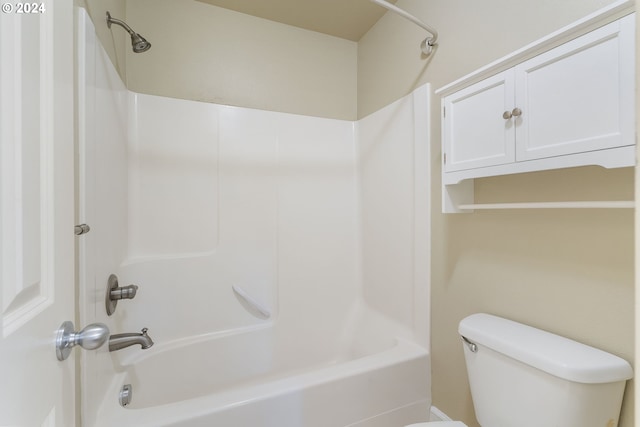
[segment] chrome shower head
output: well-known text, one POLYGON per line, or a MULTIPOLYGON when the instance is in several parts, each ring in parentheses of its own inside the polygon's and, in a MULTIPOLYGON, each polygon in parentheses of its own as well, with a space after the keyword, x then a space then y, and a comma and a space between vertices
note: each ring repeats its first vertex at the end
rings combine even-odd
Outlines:
POLYGON ((144 52, 150 49, 151 45, 152 44, 139 34, 135 32, 124 22, 120 20, 111 17, 110 13, 107 11, 106 15, 107 17, 107 24, 110 29, 112 24, 116 24, 121 26, 131 35, 132 48, 135 53, 139 53, 144 52))
POLYGON ((150 49, 151 47, 151 43, 147 41, 147 40, 138 34, 136 33, 136 34, 131 36, 132 46, 132 48, 135 53, 139 53, 144 52, 150 49))

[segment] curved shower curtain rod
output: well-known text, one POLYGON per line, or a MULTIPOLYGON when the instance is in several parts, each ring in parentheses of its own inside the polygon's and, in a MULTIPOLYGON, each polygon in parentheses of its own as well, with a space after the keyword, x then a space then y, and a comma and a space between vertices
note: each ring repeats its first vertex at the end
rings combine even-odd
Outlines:
POLYGON ((432 34, 432 37, 425 39, 421 44, 421 49, 424 54, 428 55, 432 53, 433 47, 436 43, 438 36, 438 32, 433 28, 423 22, 414 16, 394 5, 384 0, 369 0, 411 21, 417 25, 424 29, 428 32, 432 34))

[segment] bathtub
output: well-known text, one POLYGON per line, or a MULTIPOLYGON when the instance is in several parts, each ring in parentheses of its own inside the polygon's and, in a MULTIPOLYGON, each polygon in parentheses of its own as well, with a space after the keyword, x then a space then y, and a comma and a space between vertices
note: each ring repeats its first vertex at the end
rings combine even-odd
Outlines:
POLYGON ((203 427, 208 426, 231 427, 381 427, 402 426, 427 419, 430 403, 429 367, 430 363, 428 351, 407 339, 395 338, 374 343, 359 341, 333 357, 296 357, 297 350, 306 347, 304 342, 290 343, 284 348, 273 348, 275 328, 268 326, 238 332, 186 339, 164 345, 158 344, 147 351, 134 353, 134 357, 119 361, 116 367, 117 373, 99 410, 97 427, 203 427), (118 402, 119 391, 125 383, 133 386, 132 402, 124 408, 118 402))

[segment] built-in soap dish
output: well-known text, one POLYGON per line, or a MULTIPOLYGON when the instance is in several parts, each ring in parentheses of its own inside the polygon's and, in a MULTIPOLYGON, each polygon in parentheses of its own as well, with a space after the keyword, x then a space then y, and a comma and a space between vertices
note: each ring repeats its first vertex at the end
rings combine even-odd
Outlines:
POLYGON ((265 320, 271 318, 271 312, 265 307, 247 293, 244 289, 237 285, 232 286, 233 291, 241 305, 250 313, 254 316, 260 319, 265 320))

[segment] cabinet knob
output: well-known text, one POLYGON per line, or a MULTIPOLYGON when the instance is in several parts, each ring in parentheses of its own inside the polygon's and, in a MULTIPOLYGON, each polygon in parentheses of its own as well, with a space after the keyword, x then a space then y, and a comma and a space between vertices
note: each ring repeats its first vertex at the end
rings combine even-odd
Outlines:
POLYGON ((503 118, 503 119, 507 120, 511 119, 512 115, 512 112, 508 111, 505 111, 502 116, 503 118))
POLYGON ((522 115, 522 110, 518 108, 514 108, 512 111, 512 116, 514 117, 518 117, 522 115))

